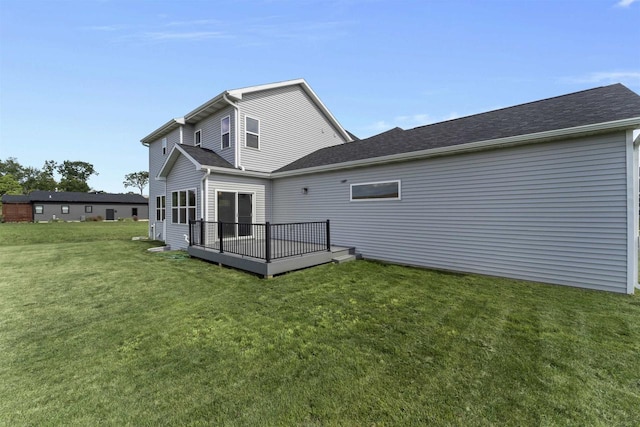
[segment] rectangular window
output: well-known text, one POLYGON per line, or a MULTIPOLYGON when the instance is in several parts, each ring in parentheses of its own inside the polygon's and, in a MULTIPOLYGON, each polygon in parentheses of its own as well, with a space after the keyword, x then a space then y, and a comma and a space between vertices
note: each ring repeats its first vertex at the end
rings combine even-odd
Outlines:
POLYGON ((196 195, 195 190, 184 190, 182 191, 178 191, 172 192, 172 223, 181 224, 186 224, 190 220, 196 220, 196 195))
POLYGON ((201 146, 201 140, 202 132, 201 130, 197 130, 194 134, 194 145, 197 146, 201 146))
POLYGON ((43 214, 44 208, 43 210, 43 205, 35 205, 35 213, 38 214, 43 214))
POLYGON ((230 116, 228 116, 221 119, 221 147, 222 149, 229 148, 230 146, 230 116))
POLYGON ((69 206, 67 205, 62 205, 61 208, 61 213, 64 214, 69 214, 69 206))
POLYGON ((167 151, 167 138, 163 138, 162 141, 162 154, 165 155, 166 155, 167 151))
POLYGON ((256 119, 246 116, 245 119, 245 123, 246 137, 245 142, 246 146, 252 148, 259 149, 260 122, 256 119))
POLYGON ((85 210, 84 208, 85 213, 92 213, 92 206, 85 206, 85 210))
POLYGON ((350 199, 351 201, 372 200, 399 200, 401 197, 401 187, 399 179, 398 181, 375 182, 371 183, 351 184, 350 188, 351 192, 350 199))
POLYGON ((164 221, 165 219, 166 213, 165 209, 166 197, 164 196, 157 196, 156 199, 156 220, 159 221, 164 221))
POLYGON ((137 216, 138 214, 138 208, 132 208, 132 216, 137 216))

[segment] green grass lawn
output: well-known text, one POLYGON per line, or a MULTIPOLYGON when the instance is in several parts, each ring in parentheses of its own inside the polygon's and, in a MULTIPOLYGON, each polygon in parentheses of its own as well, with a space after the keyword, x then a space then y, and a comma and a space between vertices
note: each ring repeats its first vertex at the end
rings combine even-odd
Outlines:
POLYGON ((191 259, 181 252, 147 253, 153 242, 131 241, 131 236, 145 235, 147 223, 29 224, 0 224, 0 425, 311 425, 637 425, 640 418, 640 298, 473 275, 443 273, 363 261, 317 267, 268 280, 191 259))

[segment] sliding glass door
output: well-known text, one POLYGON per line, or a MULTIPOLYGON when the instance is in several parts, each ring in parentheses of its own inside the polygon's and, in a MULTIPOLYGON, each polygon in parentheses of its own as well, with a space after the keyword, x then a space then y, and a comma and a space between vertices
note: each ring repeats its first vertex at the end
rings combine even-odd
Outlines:
POLYGON ((223 237, 243 237, 252 235, 253 209, 253 194, 236 192, 217 191, 217 220, 223 223, 223 237))

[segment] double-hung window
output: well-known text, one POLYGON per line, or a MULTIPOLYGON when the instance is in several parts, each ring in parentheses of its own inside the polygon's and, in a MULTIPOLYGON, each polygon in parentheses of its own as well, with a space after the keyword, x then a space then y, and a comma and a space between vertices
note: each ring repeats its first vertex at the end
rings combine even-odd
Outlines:
POLYGON ((199 147, 200 145, 201 147, 202 139, 202 130, 198 129, 200 130, 195 131, 194 136, 194 145, 199 147))
POLYGON ((186 224, 190 220, 196 220, 196 194, 195 190, 183 190, 181 191, 176 191, 172 192, 172 202, 171 206, 172 210, 172 223, 179 224, 186 224))
POLYGON ((259 150, 260 128, 260 124, 259 120, 248 116, 245 116, 245 143, 246 147, 254 148, 259 150))
POLYGON ((165 210, 166 196, 162 195, 164 196, 157 196, 156 199, 156 220, 159 221, 164 221, 165 219, 166 212, 165 210))
POLYGON ((222 149, 229 148, 230 146, 230 116, 227 116, 221 119, 221 147, 222 149))

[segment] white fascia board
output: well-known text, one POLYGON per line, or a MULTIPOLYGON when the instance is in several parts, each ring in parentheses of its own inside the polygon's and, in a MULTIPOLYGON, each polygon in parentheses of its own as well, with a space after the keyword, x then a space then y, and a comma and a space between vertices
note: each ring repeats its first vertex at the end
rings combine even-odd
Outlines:
POLYGON ((447 155, 490 149, 508 146, 514 146, 537 142, 543 142, 564 137, 575 137, 612 130, 637 129, 640 125, 640 117, 628 119, 555 130, 475 142, 432 149, 422 150, 363 159, 296 170, 271 173, 272 178, 280 178, 322 172, 391 163, 447 155))
POLYGON ((227 91, 227 94, 239 100, 241 100, 244 94, 290 86, 300 85, 307 94, 333 125, 347 142, 352 141, 352 139, 346 131, 330 111, 322 102, 307 82, 303 79, 295 79, 286 81, 249 87, 227 91))
POLYGON ((323 112, 329 120, 340 133, 344 139, 348 142, 352 142, 352 139, 346 131, 330 111, 322 102, 309 85, 303 79, 303 83, 300 84, 306 92, 323 112))
POLYGON ((294 79, 285 81, 248 87, 235 89, 227 91, 228 95, 240 100, 243 98, 243 94, 273 89, 301 84, 308 86, 304 79, 294 79))
POLYGON ((212 173, 241 176, 268 179, 270 179, 272 174, 268 172, 250 171, 243 171, 240 169, 228 168, 213 166, 205 165, 201 165, 200 169, 204 171, 208 170, 212 173))
POLYGON ((156 178, 159 179, 164 178, 168 175, 180 154, 183 155, 190 161, 194 164, 196 170, 202 169, 202 165, 198 162, 185 151, 180 147, 180 144, 175 144, 164 163, 159 172, 156 178))
POLYGON ((147 145, 162 136, 177 128, 185 123, 184 118, 176 118, 172 119, 154 131, 140 140, 143 145, 147 145))
POLYGON ((185 115, 184 118, 185 122, 189 122, 192 118, 198 115, 208 108, 216 104, 221 102, 221 101, 226 103, 223 98, 224 94, 228 92, 223 92, 193 110, 185 115))

